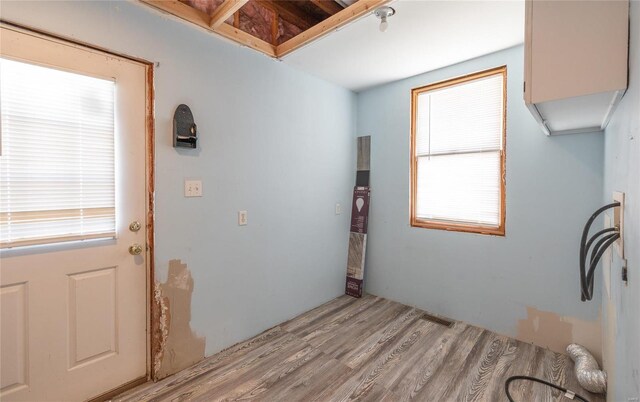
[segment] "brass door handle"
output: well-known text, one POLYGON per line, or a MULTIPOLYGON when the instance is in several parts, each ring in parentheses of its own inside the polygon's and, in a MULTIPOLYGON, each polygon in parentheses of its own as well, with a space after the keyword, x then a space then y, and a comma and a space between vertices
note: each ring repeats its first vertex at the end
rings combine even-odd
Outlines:
POLYGON ((142 253, 143 249, 141 245, 136 243, 129 247, 129 253, 132 255, 139 255, 142 253))
POLYGON ((139 221, 134 221, 130 223, 129 227, 130 231, 135 232, 139 231, 141 229, 141 225, 139 221))

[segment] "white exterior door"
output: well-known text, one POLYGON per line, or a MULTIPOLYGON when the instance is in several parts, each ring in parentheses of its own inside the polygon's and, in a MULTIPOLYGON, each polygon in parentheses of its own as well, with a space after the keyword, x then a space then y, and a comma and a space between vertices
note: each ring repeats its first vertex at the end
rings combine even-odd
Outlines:
POLYGON ((55 116, 48 116, 38 104, 40 93, 51 92, 49 86, 61 83, 59 79, 45 79, 39 84, 42 91, 30 95, 31 101, 16 101, 6 94, 2 97, 2 169, 0 225, 3 243, 0 262, 1 400, 6 401, 85 400, 145 376, 147 372, 147 329, 146 172, 146 120, 150 106, 147 97, 147 68, 144 64, 2 25, 0 33, 0 55, 4 66, 14 63, 15 77, 22 77, 18 62, 38 69, 34 74, 65 74, 64 79, 88 78, 88 86, 113 83, 112 95, 104 99, 113 111, 73 126, 77 110, 84 110, 92 117, 100 107, 92 97, 64 98, 64 87, 59 98, 45 104, 57 107, 55 116), (35 147, 44 147, 42 157, 24 162, 23 154, 38 155, 35 147), (128 248, 136 244, 142 246, 138 255, 133 255, 128 248), (45 172, 37 169, 38 163, 49 164, 45 172), (141 229, 130 228, 131 222, 138 222, 141 229), (24 138, 38 139, 28 144, 24 138), (79 166, 70 170, 69 163, 79 166), (107 136, 111 126, 112 140, 107 136))

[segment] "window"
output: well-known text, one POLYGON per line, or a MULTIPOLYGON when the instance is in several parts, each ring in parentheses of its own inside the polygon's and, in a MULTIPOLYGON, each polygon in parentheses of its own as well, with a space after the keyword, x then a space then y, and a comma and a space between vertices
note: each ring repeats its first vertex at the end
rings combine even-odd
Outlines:
POLYGON ((419 227, 500 235, 505 235, 505 164, 506 66, 493 69, 433 84, 412 90, 411 161, 411 225, 419 227))
POLYGON ((115 82, 6 59, 0 59, 0 78, 2 83, 0 91, 1 130, 0 183, 0 246, 5 247, 50 243, 63 241, 115 237, 114 102, 115 82))

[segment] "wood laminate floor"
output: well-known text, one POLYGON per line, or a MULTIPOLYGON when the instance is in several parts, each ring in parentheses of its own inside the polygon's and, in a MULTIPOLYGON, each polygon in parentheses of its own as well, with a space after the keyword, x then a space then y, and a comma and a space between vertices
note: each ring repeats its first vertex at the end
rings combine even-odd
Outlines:
MULTIPOLYGON (((343 296, 206 359, 194 366, 157 383, 145 384, 114 399, 119 402, 148 401, 208 401, 231 400, 294 401, 332 401, 355 400, 384 401, 507 401, 503 383, 511 375, 532 375, 565 386, 592 401, 603 401, 601 397, 590 394, 579 387, 573 373, 573 364, 569 357, 459 322, 449 327, 425 320, 423 311, 372 295, 359 299, 343 296)), ((515 401, 561 401, 565 398, 550 388, 529 382, 514 382, 511 389, 515 401)))

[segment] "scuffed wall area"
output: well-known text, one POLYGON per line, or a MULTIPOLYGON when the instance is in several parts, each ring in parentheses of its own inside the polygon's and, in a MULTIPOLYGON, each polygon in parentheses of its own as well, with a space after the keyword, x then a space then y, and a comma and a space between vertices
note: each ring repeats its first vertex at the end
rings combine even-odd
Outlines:
POLYGON ((595 320, 582 320, 571 316, 565 317, 555 313, 538 310, 532 307, 526 307, 527 312, 526 317, 518 321, 516 336, 517 339, 527 342, 542 345, 554 351, 562 353, 566 353, 566 347, 570 339, 572 343, 577 343, 587 348, 594 356, 598 361, 602 361, 602 357, 601 350, 602 346, 601 327, 601 321, 600 316, 595 320))
POLYGON ((358 135, 371 135, 371 185, 372 189, 365 287, 367 291, 559 351, 574 340, 589 346, 596 355, 600 354, 600 330, 599 315, 601 296, 598 290, 592 302, 580 302, 578 267, 578 248, 584 222, 602 202, 603 133, 545 137, 523 102, 523 46, 513 48, 358 93, 358 135), (501 237, 409 227, 410 88, 506 64, 508 71, 506 163, 506 237, 501 237))
POLYGON ((613 191, 625 192, 624 237, 629 282, 625 284, 621 279, 621 273, 623 262, 616 252, 612 252, 611 270, 602 274, 610 277, 610 292, 603 290, 604 356, 604 367, 608 374, 608 401, 637 401, 640 397, 640 205, 640 2, 631 1, 630 20, 629 87, 605 131, 604 174, 604 185, 603 204, 611 202, 613 191))
POLYGON ((156 280, 161 286, 158 300, 169 301, 165 317, 170 319, 167 334, 158 328, 153 337, 166 337, 165 349, 172 341, 172 325, 190 307, 190 325, 179 325, 196 349, 210 355, 343 294, 349 225, 349 214, 334 215, 335 202, 350 205, 355 160, 355 94, 291 68, 250 49, 243 48, 136 2, 78 1, 60 2, 2 2, 0 18, 158 63, 155 70, 156 200, 156 280), (198 127, 199 147, 196 151, 172 148, 172 119, 176 107, 183 102, 191 107, 198 127), (178 310, 164 284, 168 284, 173 259, 187 265, 194 285, 190 302, 184 297, 178 310), (203 198, 184 198, 184 178, 203 180, 203 198), (237 226, 237 211, 248 210, 248 226, 237 226))
POLYGON ((194 281, 186 265, 179 260, 170 260, 167 281, 161 284, 156 284, 154 295, 155 308, 158 313, 157 320, 158 332, 160 336, 157 340, 158 349, 153 353, 153 368, 154 379, 158 380, 189 367, 205 357, 205 338, 198 336, 190 326, 192 302, 192 295, 194 288, 194 281))

